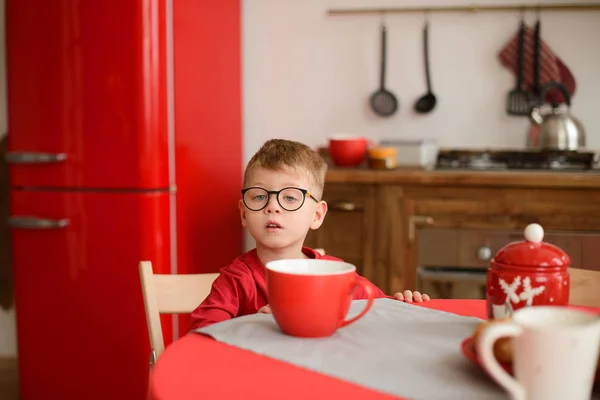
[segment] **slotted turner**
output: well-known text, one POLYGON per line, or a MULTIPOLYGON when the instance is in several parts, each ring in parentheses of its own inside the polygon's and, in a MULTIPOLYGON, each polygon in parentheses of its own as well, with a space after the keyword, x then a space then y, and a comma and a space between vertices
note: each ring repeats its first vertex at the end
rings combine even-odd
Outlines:
POLYGON ((538 107, 545 103, 545 99, 541 98, 540 63, 540 47, 541 45, 540 40, 541 22, 538 14, 538 18, 535 26, 534 33, 533 65, 533 82, 532 95, 530 101, 530 108, 538 107))
POLYGON ((520 25, 518 36, 517 61, 516 82, 515 88, 508 93, 506 110, 509 115, 513 115, 520 116, 529 115, 530 111, 530 97, 528 92, 522 88, 523 81, 524 59, 524 47, 526 27, 524 20, 522 18, 520 25))

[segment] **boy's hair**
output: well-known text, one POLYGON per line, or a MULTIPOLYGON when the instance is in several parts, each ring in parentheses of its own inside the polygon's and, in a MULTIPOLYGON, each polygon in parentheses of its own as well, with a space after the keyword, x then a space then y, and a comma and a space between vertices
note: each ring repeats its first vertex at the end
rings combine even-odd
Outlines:
POLYGON ((289 168, 297 172, 303 172, 308 174, 311 186, 310 190, 312 194, 319 198, 322 196, 327 168, 327 164, 317 152, 306 145, 302 143, 294 141, 281 139, 271 139, 264 143, 261 148, 257 151, 247 164, 244 175, 244 186, 246 186, 252 174, 256 169, 261 168, 273 170, 278 170, 289 168))

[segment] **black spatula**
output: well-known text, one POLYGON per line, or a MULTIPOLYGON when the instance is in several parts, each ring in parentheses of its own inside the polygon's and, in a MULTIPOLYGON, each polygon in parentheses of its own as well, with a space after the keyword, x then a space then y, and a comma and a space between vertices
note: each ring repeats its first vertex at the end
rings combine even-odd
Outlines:
POLYGON ((541 105, 545 102, 541 97, 540 67, 540 49, 541 45, 540 38, 541 24, 539 16, 534 29, 534 39, 533 62, 533 82, 532 95, 530 101, 530 109, 541 105))
POLYGON ((529 115, 530 107, 530 97, 528 92, 522 88, 524 63, 524 46, 526 27, 524 20, 521 21, 518 37, 517 60, 516 83, 515 88, 508 93, 507 100, 506 110, 509 115, 522 116, 529 115))

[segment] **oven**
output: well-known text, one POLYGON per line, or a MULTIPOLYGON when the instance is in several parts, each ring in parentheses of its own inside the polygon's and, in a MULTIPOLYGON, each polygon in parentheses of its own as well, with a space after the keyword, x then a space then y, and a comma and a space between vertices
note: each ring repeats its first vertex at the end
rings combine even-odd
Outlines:
MULTIPOLYGON (((510 242, 523 240, 523 231, 518 231, 423 227, 418 229, 417 270, 417 287, 419 291, 429 294, 432 298, 467 299, 485 299, 486 280, 489 262, 500 249, 510 242)), ((545 233, 544 240, 559 247, 569 255, 572 266, 594 266, 600 258, 600 232, 556 232, 550 231, 545 233)))

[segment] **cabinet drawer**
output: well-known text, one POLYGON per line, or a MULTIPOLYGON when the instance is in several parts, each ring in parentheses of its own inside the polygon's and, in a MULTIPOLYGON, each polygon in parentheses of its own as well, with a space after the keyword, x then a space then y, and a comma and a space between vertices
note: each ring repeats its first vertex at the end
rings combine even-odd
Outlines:
POLYGON ((347 211, 361 210, 368 206, 373 201, 374 191, 374 187, 371 185, 340 185, 338 184, 332 185, 331 184, 326 186, 323 198, 328 204, 328 211, 347 211))
POLYGON ((434 227, 472 228, 476 229, 487 228, 499 228, 520 230, 530 223, 538 223, 548 230, 574 231, 591 230, 600 230, 600 206, 596 204, 574 203, 559 203, 547 200, 533 203, 527 203, 514 199, 494 200, 454 199, 416 199, 412 201, 414 214, 433 218, 434 227))
MULTIPOLYGON (((490 258, 494 257, 500 249, 512 242, 524 240, 523 232, 515 231, 483 230, 443 229, 423 228, 418 230, 418 265, 426 267, 470 268, 479 269, 488 267, 490 258)), ((549 231, 544 234, 544 241, 555 245, 567 253, 573 266, 588 265, 593 264, 588 259, 598 253, 592 249, 592 242, 597 247, 600 243, 600 239, 595 235, 591 236, 549 231), (584 261, 585 254, 588 262, 584 261)))

